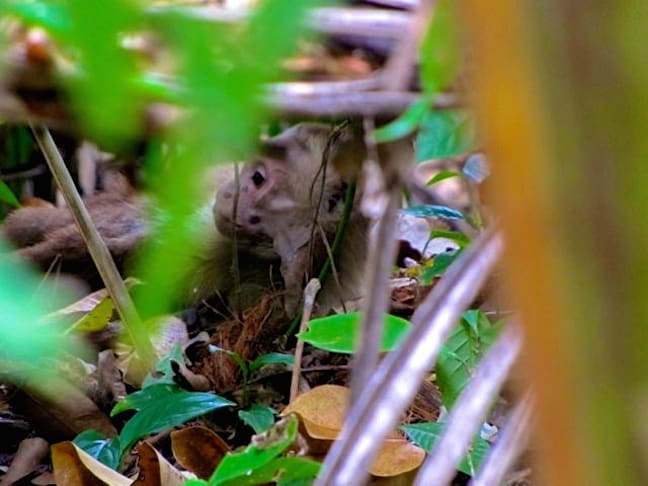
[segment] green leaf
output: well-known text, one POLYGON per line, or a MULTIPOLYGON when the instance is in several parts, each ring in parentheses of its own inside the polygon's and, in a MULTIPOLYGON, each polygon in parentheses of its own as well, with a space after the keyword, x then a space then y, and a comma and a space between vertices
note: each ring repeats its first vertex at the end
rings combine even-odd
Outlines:
POLYGON ((135 2, 127 0, 115 0, 110 3, 110 7, 102 10, 101 15, 97 15, 96 4, 84 0, 68 0, 67 5, 69 10, 71 25, 69 32, 69 41, 77 53, 81 75, 70 81, 69 89, 77 112, 84 121, 84 127, 90 134, 110 147, 117 147, 126 139, 133 136, 139 128, 144 100, 140 98, 134 88, 133 81, 137 76, 134 56, 120 46, 119 39, 124 33, 136 31, 140 27, 140 11, 135 2))
POLYGON ((430 238, 444 238, 452 240, 458 245, 460 249, 464 249, 470 244, 470 239, 466 235, 462 233, 457 231, 439 230, 432 230, 430 234, 430 238))
POLYGON ((276 423, 274 427, 267 432, 255 438, 254 444, 250 445, 240 452, 227 454, 220 463, 208 483, 213 486, 220 485, 232 480, 237 480, 232 484, 243 484, 239 482, 270 462, 291 445, 297 436, 298 421, 295 415, 290 415, 276 423))
POLYGON ((417 130, 419 125, 423 119, 428 110, 430 105, 428 100, 420 100, 408 107, 406 111, 393 121, 375 130, 374 134, 376 142, 381 143, 397 140, 406 136, 417 130))
POLYGON ((114 305, 111 297, 105 297, 90 311, 77 320, 68 330, 68 332, 95 332, 104 329, 109 323, 113 314, 114 305))
POLYGON ((12 1, 7 1, 4 6, 6 13, 14 15, 27 24, 41 27, 49 33, 59 37, 65 37, 69 32, 71 27, 71 23, 68 9, 64 5, 55 3, 38 1, 34 2, 18 1, 14 0, 12 1))
MULTIPOLYGON (((357 312, 350 312, 311 320, 308 325, 308 330, 297 335, 297 337, 321 349, 333 352, 346 353, 353 353, 356 348, 355 344, 360 324, 361 314, 357 312)), ((386 314, 385 317, 381 351, 390 351, 396 348, 412 325, 405 319, 392 315, 386 314)))
POLYGON ((240 419, 254 430, 256 434, 262 433, 271 427, 274 423, 274 419, 277 412, 272 407, 259 405, 260 404, 254 404, 247 410, 241 410, 237 413, 240 419))
POLYGON ((450 85, 456 77, 460 64, 460 48, 457 30, 457 21, 454 14, 453 3, 449 0, 440 0, 435 6, 434 13, 426 34, 421 45, 421 74, 425 93, 434 95, 450 85))
POLYGON ((280 353, 270 353, 259 357, 250 363, 249 366, 250 373, 251 373, 264 366, 273 364, 277 364, 292 365, 294 361, 294 356, 292 355, 280 353))
POLYGON ((80 448, 99 461, 112 469, 117 470, 120 465, 120 448, 118 438, 110 439, 104 438, 99 432, 92 430, 79 433, 73 441, 80 448))
POLYGON ((233 351, 218 347, 219 346, 211 345, 209 347, 210 352, 221 352, 228 355, 234 360, 245 375, 247 376, 249 370, 248 363, 237 353, 233 351))
POLYGON ((433 279, 444 274, 449 266, 454 262, 461 252, 459 251, 452 252, 447 252, 441 253, 434 257, 431 266, 428 266, 424 269, 420 279, 425 285, 430 284, 433 279))
POLYGON ((450 157, 466 153, 475 148, 476 142, 474 119, 467 112, 459 110, 429 111, 422 121, 416 141, 416 162, 432 159, 450 157))
POLYGON ((302 484, 310 485, 321 469, 321 463, 308 459, 300 457, 279 457, 272 460, 265 465, 255 470, 248 476, 240 477, 226 482, 225 484, 229 486, 247 486, 276 483, 289 485, 302 484))
MULTIPOLYGON (((400 427, 414 443, 426 451, 428 454, 432 452, 437 442, 441 436, 445 427, 446 423, 418 423, 414 424, 404 425, 400 427)), ((478 471, 488 452, 490 447, 489 443, 477 436, 473 441, 467 456, 463 459, 459 465, 458 470, 466 474, 473 476, 478 471)))
POLYGON ((156 384, 129 395, 117 404, 111 412, 111 416, 132 409, 139 410, 126 424, 120 434, 121 453, 125 452, 138 440, 147 435, 171 428, 215 409, 235 405, 234 403, 212 393, 190 392, 175 386, 164 384, 156 384))
POLYGON ((476 310, 466 311, 461 320, 443 347, 436 364, 437 383, 441 391, 443 402, 447 409, 450 409, 472 376, 479 362, 499 333, 501 326, 493 326, 483 312, 476 310))
POLYGON ((433 185, 441 181, 454 177, 460 176, 462 174, 456 171, 448 170, 439 172, 432 177, 425 185, 429 186, 433 185))
POLYGON ((0 201, 8 204, 14 207, 20 207, 20 203, 16 197, 13 192, 9 187, 4 181, 0 180, 0 201))
POLYGON ((465 220, 465 216, 462 212, 447 206, 437 205, 422 205, 418 206, 411 206, 400 210, 414 217, 427 218, 437 218, 457 220, 465 220))
POLYGON ((176 344, 167 355, 164 356, 156 365, 153 372, 145 378, 142 384, 142 390, 154 384, 164 384, 175 385, 174 377, 175 373, 172 367, 172 362, 184 364, 184 356, 180 345, 176 344))

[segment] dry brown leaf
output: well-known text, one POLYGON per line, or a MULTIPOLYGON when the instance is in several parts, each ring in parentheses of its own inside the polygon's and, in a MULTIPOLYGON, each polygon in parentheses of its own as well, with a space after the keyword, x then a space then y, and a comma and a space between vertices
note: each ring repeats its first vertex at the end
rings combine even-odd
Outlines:
POLYGON ((230 451, 229 446, 225 443, 221 437, 211 430, 202 426, 192 426, 171 432, 171 444, 174 457, 181 466, 197 475, 200 479, 208 479, 220 462, 226 453, 230 451))
POLYGON ((106 466, 76 446, 71 442, 61 442, 52 446, 51 450, 52 462, 57 486, 129 486, 133 481, 106 466))
POLYGON ((22 478, 33 472, 36 467, 40 464, 47 455, 49 451, 49 445, 47 441, 39 437, 25 439, 21 442, 14 458, 8 470, 0 481, 0 486, 13 484, 22 478))
POLYGON ((394 439, 388 438, 384 442, 377 456, 369 470, 372 475, 382 477, 391 477, 406 473, 419 467, 422 463, 425 457, 425 452, 420 448, 409 442, 403 438, 394 439))
POLYGON ((185 477, 179 470, 174 467, 156 450, 148 443, 144 441, 138 444, 137 448, 137 452, 139 456, 139 473, 137 479, 131 484, 145 486, 182 486, 187 479, 192 476, 185 477))
POLYGON ((304 425, 308 435, 316 439, 324 439, 331 440, 336 439, 343 425, 349 400, 350 390, 346 387, 335 385, 321 385, 299 396, 282 411, 282 415, 286 415, 292 412, 297 414, 304 425))
MULTIPOLYGON (((298 415, 304 430, 310 453, 323 453, 326 446, 326 440, 331 441, 337 438, 343 425, 347 410, 350 392, 348 388, 336 385, 324 385, 315 388, 299 396, 283 410, 282 415, 293 413, 298 415)), ((384 442, 378 456, 369 470, 372 475, 383 477, 392 477, 404 474, 417 468, 422 464, 425 454, 422 449, 410 443, 397 432, 393 431, 384 442)))

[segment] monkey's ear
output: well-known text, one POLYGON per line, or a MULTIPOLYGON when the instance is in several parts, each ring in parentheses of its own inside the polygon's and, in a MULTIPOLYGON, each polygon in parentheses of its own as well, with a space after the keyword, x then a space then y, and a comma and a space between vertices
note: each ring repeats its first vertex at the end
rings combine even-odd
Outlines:
POLYGON ((299 146, 304 149, 308 148, 314 140, 322 141, 326 142, 331 133, 332 129, 329 125, 318 123, 304 122, 293 126, 276 136, 265 141, 264 145, 268 147, 281 147, 287 149, 292 147, 299 146))

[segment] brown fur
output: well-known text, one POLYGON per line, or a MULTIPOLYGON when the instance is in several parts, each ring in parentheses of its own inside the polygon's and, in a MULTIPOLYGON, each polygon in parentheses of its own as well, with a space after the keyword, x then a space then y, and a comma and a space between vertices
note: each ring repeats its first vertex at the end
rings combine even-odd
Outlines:
MULTIPOLYGON (((295 312, 305 280, 317 274, 327 257, 322 232, 331 245, 343 211, 345 183, 332 167, 337 157, 349 157, 350 132, 345 132, 329 148, 329 163, 324 173, 322 166, 323 155, 332 134, 331 127, 318 124, 300 124, 263 143, 262 155, 241 167, 238 188, 231 170, 217 192, 210 222, 205 220, 206 234, 204 249, 196 256, 191 275, 189 300, 198 300, 218 292, 230 298, 239 291, 243 305, 252 304, 262 291, 284 283, 286 309, 291 313, 295 312), (238 256, 240 289, 236 287, 232 265, 235 250, 238 256), (232 211, 237 197, 237 212, 232 211)), ((62 271, 78 273, 96 283, 96 274, 85 245, 68 210, 59 208, 22 208, 9 216, 2 228, 2 233, 20 249, 20 254, 45 269, 59 259, 62 271)), ((118 264, 122 264, 150 233, 146 200, 117 185, 106 192, 85 199, 93 220, 118 264)), ((367 236, 367 221, 355 212, 342 246, 338 280, 331 275, 318 300, 322 312, 348 299, 358 297, 367 236)))

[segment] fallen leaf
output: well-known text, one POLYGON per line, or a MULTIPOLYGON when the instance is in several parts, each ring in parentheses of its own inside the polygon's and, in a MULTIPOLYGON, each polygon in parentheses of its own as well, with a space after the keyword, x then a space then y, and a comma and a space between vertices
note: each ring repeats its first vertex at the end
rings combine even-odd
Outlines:
POLYGON ((198 478, 204 479, 208 479, 212 474, 226 453, 231 451, 229 447, 220 436, 208 428, 201 426, 192 426, 171 432, 171 446, 174 457, 181 466, 190 471, 196 474, 198 478))
POLYGON ((129 486, 132 482, 130 479, 109 468, 92 457, 76 446, 71 442, 62 442, 51 446, 51 453, 53 468, 57 486, 103 486, 107 484, 109 486, 129 486))
POLYGON ((139 456, 139 473, 137 479, 131 484, 145 486, 182 486, 187 479, 192 476, 185 477, 179 470, 174 467, 156 450, 148 442, 140 442, 137 447, 137 452, 139 456))

